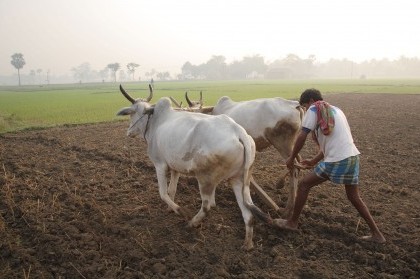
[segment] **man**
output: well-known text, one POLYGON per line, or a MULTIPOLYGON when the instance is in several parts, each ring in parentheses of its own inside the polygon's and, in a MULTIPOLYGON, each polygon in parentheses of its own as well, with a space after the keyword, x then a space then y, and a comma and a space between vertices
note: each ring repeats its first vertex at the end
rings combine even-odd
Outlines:
POLYGON ((359 195, 358 179, 359 177, 359 155, 360 153, 354 144, 349 125, 344 114, 340 109, 325 102, 319 90, 315 89, 307 89, 301 94, 300 101, 300 105, 306 108, 306 112, 302 122, 302 129, 296 140, 291 156, 287 159, 286 164, 288 168, 292 168, 296 157, 304 145, 308 134, 312 131, 313 135, 319 146, 319 152, 313 159, 301 161, 301 164, 308 167, 315 167, 312 172, 305 175, 298 185, 298 187, 295 205, 292 215, 287 219, 275 219, 274 224, 281 228, 291 230, 297 230, 298 224, 298 219, 305 204, 311 188, 328 180, 336 184, 344 184, 345 186, 347 197, 368 225, 371 231, 371 235, 362 237, 363 240, 373 241, 379 243, 383 243, 387 241, 379 230, 370 213, 368 208, 359 195))

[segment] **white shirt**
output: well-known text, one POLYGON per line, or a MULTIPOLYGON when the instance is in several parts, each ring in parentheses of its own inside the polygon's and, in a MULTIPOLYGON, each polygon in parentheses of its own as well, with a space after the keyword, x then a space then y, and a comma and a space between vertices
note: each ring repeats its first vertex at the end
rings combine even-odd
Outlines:
POLYGON ((317 124, 317 114, 315 105, 311 105, 305 114, 302 123, 302 127, 315 132, 321 150, 324 154, 324 162, 335 162, 360 154, 360 153, 353 141, 350 128, 345 115, 338 107, 331 106, 333 112, 335 124, 332 132, 328 135, 324 135, 317 124))

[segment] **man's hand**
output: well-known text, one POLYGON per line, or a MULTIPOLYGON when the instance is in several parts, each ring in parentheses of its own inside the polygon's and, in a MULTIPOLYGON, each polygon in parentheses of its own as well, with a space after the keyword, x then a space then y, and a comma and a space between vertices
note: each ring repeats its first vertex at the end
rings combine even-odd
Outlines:
POLYGON ((305 159, 306 160, 303 160, 299 163, 303 166, 310 168, 314 167, 315 164, 313 160, 309 160, 305 159))

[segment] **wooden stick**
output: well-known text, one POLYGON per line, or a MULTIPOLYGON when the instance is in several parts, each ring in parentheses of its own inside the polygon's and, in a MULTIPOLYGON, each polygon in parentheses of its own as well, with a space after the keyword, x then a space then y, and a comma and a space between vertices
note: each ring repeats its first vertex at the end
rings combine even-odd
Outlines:
POLYGON ((272 207, 274 210, 279 211, 280 209, 279 207, 270 197, 255 181, 253 177, 251 177, 251 184, 259 196, 267 206, 272 207))
MULTIPOLYGON (((256 182, 252 176, 251 181, 251 185, 258 195, 263 201, 266 205, 273 208, 274 210, 278 211, 281 209, 280 208, 270 197, 256 182)), ((299 169, 311 169, 312 167, 313 166, 302 165, 298 163, 295 163, 294 166, 299 169)), ((285 165, 280 165, 280 167, 288 167, 285 165)), ((289 173, 288 171, 285 176, 289 173)))
MULTIPOLYGON (((303 169, 312 169, 313 167, 314 166, 302 165, 298 163, 295 163, 294 166, 295 167, 302 170, 303 169)), ((287 165, 283 164, 278 166, 282 167, 287 167, 287 165)))

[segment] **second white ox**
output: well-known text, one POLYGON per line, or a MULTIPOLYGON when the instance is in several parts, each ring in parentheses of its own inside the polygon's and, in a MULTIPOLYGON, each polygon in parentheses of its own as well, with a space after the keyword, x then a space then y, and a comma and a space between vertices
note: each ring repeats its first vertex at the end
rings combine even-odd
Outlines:
MULTIPOLYGON (((214 107, 203 107, 202 94, 200 91, 200 101, 191 101, 186 92, 185 97, 190 109, 214 115, 219 115, 224 114, 230 117, 245 129, 248 134, 254 139, 256 146, 256 150, 260 151, 270 146, 274 146, 285 160, 291 154, 295 140, 300 130, 302 118, 304 112, 298 101, 288 100, 279 97, 273 98, 263 98, 246 101, 236 102, 226 96, 220 98, 214 107)), ((292 212, 294 205, 297 188, 298 178, 298 169, 295 168, 290 171, 289 190, 289 194, 285 210, 284 215, 289 216, 292 212)), ((251 183, 259 187, 253 178, 251 183)))
POLYGON ((253 247, 253 216, 257 217, 267 222, 271 221, 270 217, 253 204, 250 193, 250 169, 255 159, 255 143, 243 128, 226 115, 214 116, 173 110, 169 98, 161 98, 154 107, 149 104, 152 94, 152 88, 150 87, 151 94, 148 99, 132 99, 120 85, 121 92, 133 105, 120 110, 117 115, 130 115, 131 122, 127 132, 128 136, 142 136, 146 139, 148 154, 155 167, 158 181, 160 198, 165 201, 172 210, 188 218, 187 212, 174 201, 178 180, 181 173, 193 175, 197 178, 202 200, 201 210, 189 221, 189 226, 197 226, 215 203, 215 188, 223 180, 228 179, 231 184, 244 219, 246 231, 245 236, 244 247, 247 251, 253 247), (168 190, 167 173, 170 172, 171 176, 168 190))

